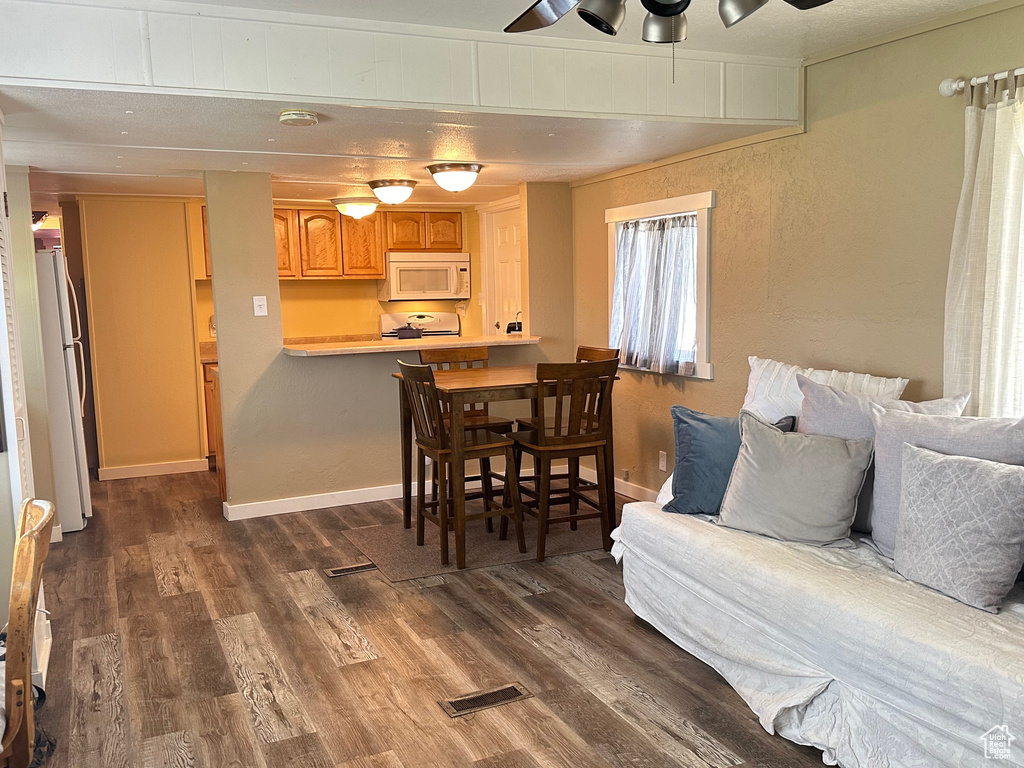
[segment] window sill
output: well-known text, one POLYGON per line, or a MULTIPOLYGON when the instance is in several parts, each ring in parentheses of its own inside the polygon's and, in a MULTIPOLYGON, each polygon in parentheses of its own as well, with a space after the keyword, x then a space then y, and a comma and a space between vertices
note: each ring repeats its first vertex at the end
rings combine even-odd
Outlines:
POLYGON ((639 373, 670 377, 674 377, 699 380, 710 381, 714 380, 714 372, 712 363, 697 363, 695 373, 691 375, 687 375, 662 373, 634 367, 626 365, 620 365, 620 370, 624 370, 639 373))

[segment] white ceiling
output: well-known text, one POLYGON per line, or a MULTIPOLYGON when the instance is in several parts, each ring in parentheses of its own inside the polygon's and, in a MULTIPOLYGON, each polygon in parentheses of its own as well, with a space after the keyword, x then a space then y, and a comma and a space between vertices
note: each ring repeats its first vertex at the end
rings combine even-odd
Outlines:
POLYGON ((409 178, 422 182, 414 196, 418 203, 480 203, 510 196, 521 181, 569 181, 764 131, 762 125, 722 125, 673 121, 640 121, 445 112, 315 104, 302 104, 320 113, 320 124, 309 128, 284 127, 277 121, 280 110, 295 103, 210 97, 0 86, 0 107, 5 115, 4 142, 5 162, 33 168, 32 186, 39 203, 54 204, 57 195, 91 192, 202 194, 201 169, 267 172, 273 174, 275 195, 280 198, 326 200, 334 197, 369 194, 364 182, 378 178, 409 178), (471 160, 486 165, 477 183, 470 191, 456 196, 433 185, 424 167, 433 162, 471 160))
MULTIPOLYGON (((808 58, 838 47, 891 32, 987 3, 992 0, 837 0, 816 9, 799 11, 780 0, 774 0, 733 28, 726 30, 718 17, 716 0, 695 0, 686 12, 690 35, 684 46, 695 50, 780 57, 808 58)), ((208 5, 278 11, 498 32, 532 4, 532 0, 330 0, 207 0, 208 5)), ((572 12, 549 29, 525 34, 576 39, 641 43, 641 27, 645 12, 638 0, 629 0, 626 23, 615 39, 593 29, 572 12)))

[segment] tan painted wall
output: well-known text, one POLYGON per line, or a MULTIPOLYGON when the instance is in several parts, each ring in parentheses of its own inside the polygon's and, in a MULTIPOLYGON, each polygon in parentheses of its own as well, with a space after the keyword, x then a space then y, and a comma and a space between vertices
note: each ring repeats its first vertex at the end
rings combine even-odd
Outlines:
POLYGON ((203 459, 191 283, 185 199, 82 197, 80 203, 84 259, 88 299, 93 382, 97 417, 100 469, 203 459))
POLYGON ((941 99, 936 86, 946 76, 988 73, 1024 63, 1024 9, 1018 8, 811 66, 807 71, 807 133, 576 188, 574 192, 577 332, 580 344, 606 344, 608 328, 607 236, 603 216, 607 208, 715 189, 719 203, 712 216, 712 358, 716 377, 713 383, 625 372, 616 395, 616 471, 630 470, 632 482, 655 490, 667 475, 657 470, 657 451, 674 452, 669 407, 677 403, 711 413, 735 415, 742 403, 751 353, 815 367, 833 367, 912 378, 906 396, 912 399, 941 396, 943 303, 951 235, 962 177, 963 99, 941 99))
POLYGON ((28 168, 7 167, 6 171, 11 218, 11 246, 15 299, 15 308, 22 358, 26 414, 28 419, 35 497, 54 501, 55 492, 42 339, 35 251, 31 217, 31 201, 28 168))

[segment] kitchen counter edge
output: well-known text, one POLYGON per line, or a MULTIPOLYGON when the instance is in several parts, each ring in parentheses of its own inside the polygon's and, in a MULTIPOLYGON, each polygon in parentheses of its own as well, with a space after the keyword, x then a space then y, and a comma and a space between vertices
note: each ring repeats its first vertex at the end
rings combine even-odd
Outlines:
POLYGON ((283 350, 286 355, 297 357, 309 357, 417 351, 426 348, 452 349, 484 346, 489 347, 535 345, 542 339, 536 336, 512 335, 496 335, 491 336, 457 337, 428 337, 416 339, 387 339, 371 341, 335 342, 284 345, 283 350))

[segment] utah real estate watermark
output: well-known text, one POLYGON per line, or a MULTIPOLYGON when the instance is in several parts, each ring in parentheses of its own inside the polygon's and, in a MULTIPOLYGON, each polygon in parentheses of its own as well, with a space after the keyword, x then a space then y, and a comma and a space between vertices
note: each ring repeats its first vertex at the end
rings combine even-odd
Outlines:
POLYGON ((984 748, 984 758, 992 760, 1009 760, 1011 757, 1011 744, 1015 739, 1006 725, 1001 725, 994 727, 980 737, 984 748))

